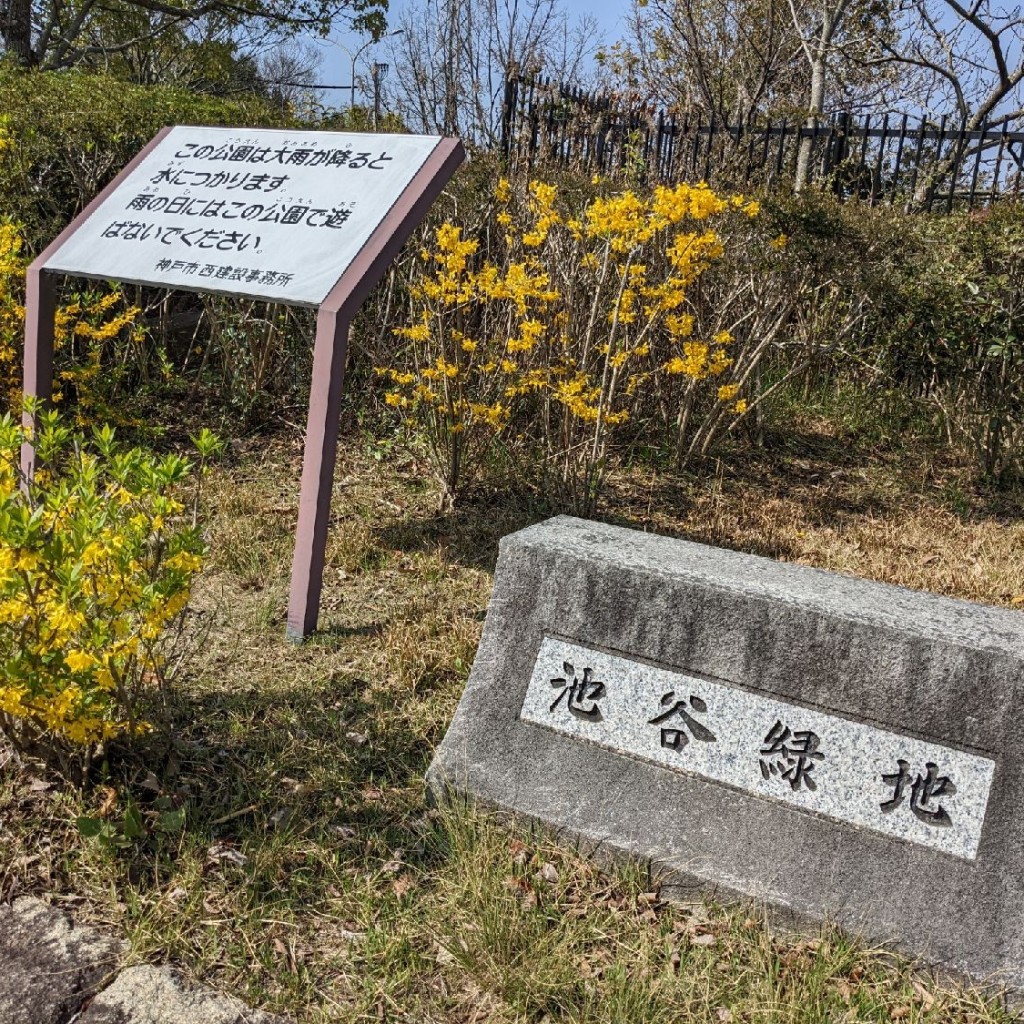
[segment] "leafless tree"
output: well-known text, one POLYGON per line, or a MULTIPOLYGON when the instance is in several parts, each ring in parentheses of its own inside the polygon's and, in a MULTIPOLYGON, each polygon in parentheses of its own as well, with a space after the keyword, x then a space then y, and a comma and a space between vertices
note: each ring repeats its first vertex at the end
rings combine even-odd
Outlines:
MULTIPOLYGON (((832 60, 836 42, 845 17, 854 0, 820 0, 819 4, 803 5, 796 0, 789 0, 792 21, 799 35, 801 47, 806 58, 810 74, 808 95, 806 127, 814 129, 824 112, 827 93, 828 73, 832 60)), ((812 139, 805 138, 799 147, 794 187, 798 191, 805 187, 809 180, 812 139)))
POLYGON ((909 69, 904 77, 916 87, 911 98, 929 114, 954 114, 972 130, 984 125, 997 128, 1024 118, 1024 20, 1020 7, 1010 10, 1000 8, 990 0, 974 0, 968 5, 956 0, 900 0, 894 11, 900 30, 897 39, 885 42, 876 64, 895 62, 909 69))
POLYGON ((516 71, 570 78, 579 76, 587 54, 593 50, 597 31, 593 17, 571 22, 558 0, 423 0, 406 8, 390 44, 395 105, 408 125, 420 131, 455 134, 480 145, 493 145, 499 139, 505 76, 516 71))
POLYGON ((295 108, 312 105, 316 95, 316 88, 323 56, 315 46, 296 39, 285 39, 261 55, 258 60, 260 78, 274 101, 282 105, 295 108))
POLYGON ((610 58, 617 78, 631 81, 638 103, 661 103, 688 114, 697 113, 728 124, 745 123, 755 116, 791 105, 793 95, 803 95, 806 71, 786 0, 651 0, 634 4, 627 23, 628 44, 617 47, 610 58))
MULTIPOLYGON (((971 138, 970 134, 994 129, 1019 130, 1024 119, 1024 18, 1019 7, 1007 10, 991 0, 898 0, 893 9, 894 33, 879 39, 878 52, 864 63, 876 69, 896 68, 903 103, 911 105, 937 121, 944 116, 956 124, 958 139, 918 182, 916 200, 922 203, 940 181, 998 143, 993 135, 971 138)), ((1011 151, 1017 160, 1018 173, 1024 173, 1024 152, 1011 151)))

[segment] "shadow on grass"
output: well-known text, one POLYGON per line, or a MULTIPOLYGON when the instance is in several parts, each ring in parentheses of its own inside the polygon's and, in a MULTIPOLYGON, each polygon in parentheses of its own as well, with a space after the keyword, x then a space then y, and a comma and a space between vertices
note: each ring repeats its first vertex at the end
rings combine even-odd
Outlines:
POLYGON ((414 864, 422 853, 422 819, 427 810, 423 778, 439 736, 427 712, 431 697, 406 702, 363 679, 351 677, 292 687, 270 694, 252 688, 180 695, 173 713, 174 744, 156 764, 152 756, 137 764, 123 762, 115 767, 144 813, 172 801, 185 809, 184 827, 175 847, 159 841, 135 848, 129 874, 143 891, 168 873, 168 859, 210 857, 210 865, 228 849, 259 863, 271 852, 283 862, 280 870, 262 866, 249 874, 249 886, 274 887, 267 871, 283 875, 292 860, 302 861, 321 881, 308 877, 304 884, 315 891, 341 864, 362 874, 380 872, 398 849, 405 863, 414 864))
POLYGON ((306 638, 303 642, 309 644, 329 644, 338 639, 349 639, 358 637, 371 638, 382 636, 386 629, 386 624, 381 622, 374 622, 356 626, 348 626, 338 622, 333 622, 316 630, 312 635, 306 638))
POLYGON ((529 492, 509 490, 485 495, 470 495, 451 512, 409 519, 377 528, 373 531, 376 541, 383 546, 407 553, 432 551, 443 548, 450 559, 461 565, 493 573, 498 553, 498 543, 502 537, 559 513, 538 502, 529 492))

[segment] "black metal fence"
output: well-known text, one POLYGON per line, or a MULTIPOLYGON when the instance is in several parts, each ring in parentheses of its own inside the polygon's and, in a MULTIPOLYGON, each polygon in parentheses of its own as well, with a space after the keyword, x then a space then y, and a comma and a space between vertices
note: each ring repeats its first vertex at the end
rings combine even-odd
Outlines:
POLYGON ((1001 198, 1020 196, 1024 182, 1024 131, 1011 131, 1007 126, 970 130, 946 116, 937 121, 897 113, 855 118, 847 114, 831 115, 813 128, 797 122, 761 121, 730 125, 699 117, 679 117, 666 111, 630 109, 610 96, 590 93, 549 80, 514 77, 506 81, 501 140, 507 160, 515 167, 550 162, 606 174, 621 174, 645 182, 705 181, 718 187, 792 190, 802 163, 808 180, 846 199, 856 197, 871 204, 898 203, 909 209, 936 211, 985 206, 1001 198))

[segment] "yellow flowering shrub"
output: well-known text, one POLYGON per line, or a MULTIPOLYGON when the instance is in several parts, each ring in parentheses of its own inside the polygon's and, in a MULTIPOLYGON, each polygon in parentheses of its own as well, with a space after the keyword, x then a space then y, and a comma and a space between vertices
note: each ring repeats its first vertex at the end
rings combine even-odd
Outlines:
POLYGON ((448 501, 452 501, 475 458, 497 437, 527 437, 542 449, 546 482, 559 490, 562 501, 577 511, 590 511, 604 473, 610 432, 628 423, 655 391, 674 408, 676 422, 686 418, 700 393, 720 417, 739 417, 747 409, 740 379, 732 380, 734 336, 722 327, 702 337, 690 307, 690 289, 724 250, 718 223, 730 217, 755 218, 759 204, 742 196, 720 197, 705 184, 658 187, 646 195, 628 189, 579 202, 550 183, 535 181, 517 186, 502 178, 495 189, 493 234, 502 240, 486 253, 456 225, 446 223, 436 230, 433 248, 420 253, 427 269, 413 289, 412 321, 396 331, 406 344, 394 365, 377 369, 389 382, 386 401, 426 429, 448 501))
MULTIPOLYGON (((121 450, 110 427, 95 429, 90 439, 62 425, 55 412, 41 413, 34 442, 38 468, 30 484, 22 479, 19 464, 21 447, 30 435, 7 413, 0 421, 0 732, 19 750, 74 772, 101 743, 145 734, 152 727, 148 714, 165 685, 168 649, 185 610, 193 579, 203 563, 204 541, 177 494, 194 468, 180 455, 153 456, 139 449, 121 450)), ((213 452, 217 441, 206 432, 198 439, 205 453, 213 452)))
MULTIPOLYGON (((75 295, 58 307, 55 317, 55 350, 63 355, 55 382, 55 401, 72 396, 76 420, 82 425, 106 421, 127 422, 118 403, 109 399, 119 363, 113 356, 114 346, 123 342, 139 346, 146 337, 140 323, 141 309, 127 304, 121 292, 97 289, 75 295)), ((28 263, 21 234, 16 225, 0 220, 0 405, 12 410, 20 408, 25 315, 24 302, 25 269, 28 263)))

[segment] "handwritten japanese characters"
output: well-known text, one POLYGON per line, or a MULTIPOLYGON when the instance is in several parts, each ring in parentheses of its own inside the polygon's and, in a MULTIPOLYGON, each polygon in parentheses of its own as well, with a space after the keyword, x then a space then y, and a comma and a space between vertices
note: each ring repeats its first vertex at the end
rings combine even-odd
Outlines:
POLYGON ((320 304, 440 141, 435 137, 178 127, 169 132, 45 265, 50 270, 152 285, 228 292, 307 305, 320 304))
POLYGON ((522 720, 682 772, 696 775, 818 814, 931 847, 968 860, 975 858, 995 765, 987 758, 890 732, 813 709, 793 705, 717 681, 696 678, 551 638, 544 638, 521 712, 522 720))

